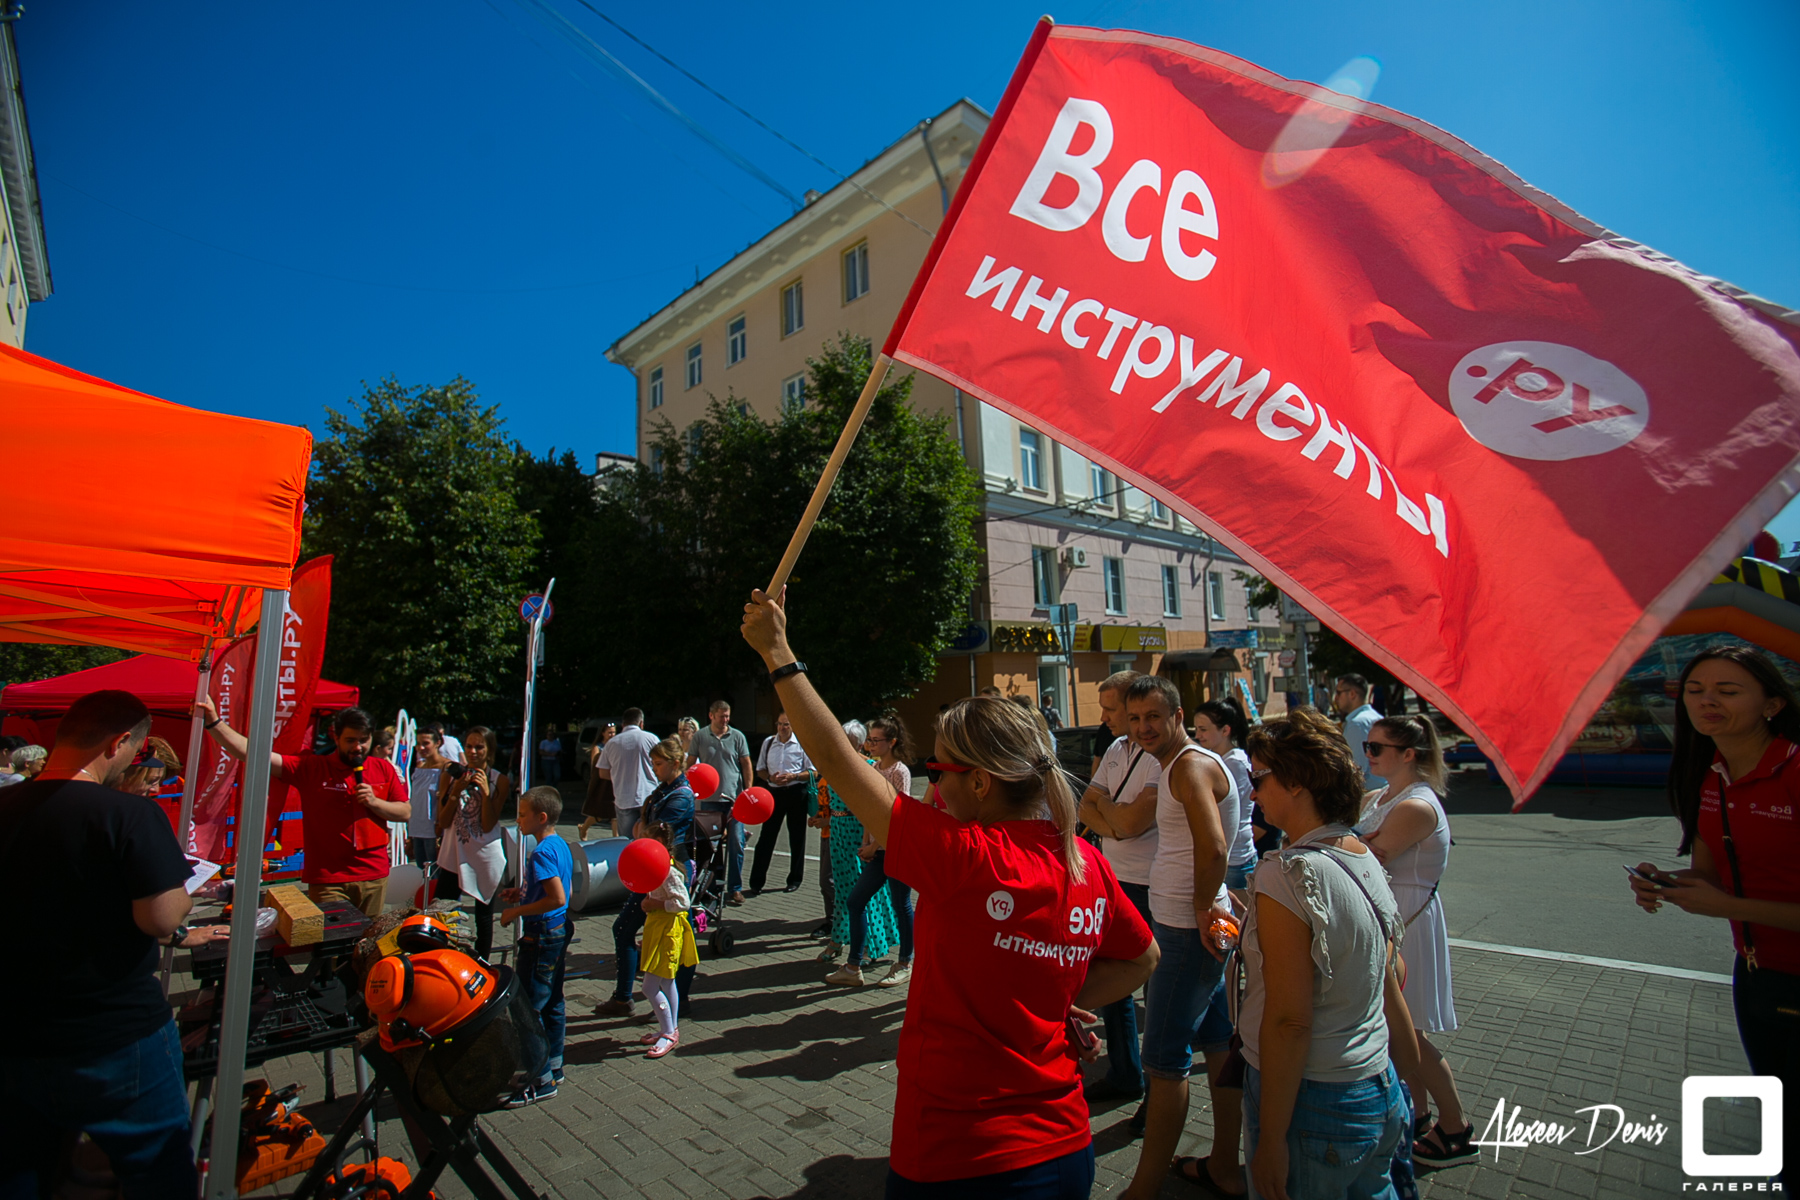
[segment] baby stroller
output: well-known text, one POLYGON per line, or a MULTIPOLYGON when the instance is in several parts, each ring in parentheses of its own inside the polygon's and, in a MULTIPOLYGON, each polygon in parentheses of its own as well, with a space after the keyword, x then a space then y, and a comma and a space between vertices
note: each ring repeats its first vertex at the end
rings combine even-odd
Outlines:
POLYGON ((730 957, 733 951, 734 935, 725 927, 726 889, 729 865, 728 811, 700 808, 694 813, 693 844, 696 866, 691 896, 691 913, 697 936, 705 937, 713 957, 730 957))

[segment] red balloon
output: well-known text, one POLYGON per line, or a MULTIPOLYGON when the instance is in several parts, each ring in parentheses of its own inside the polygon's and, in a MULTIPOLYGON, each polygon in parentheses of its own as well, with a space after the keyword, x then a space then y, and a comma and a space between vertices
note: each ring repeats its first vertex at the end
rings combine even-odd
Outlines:
POLYGON ((647 894, 663 884, 667 879, 671 863, 669 851, 661 842, 653 838, 636 838, 620 854, 616 870, 620 879, 632 893, 647 894))
POLYGON ((718 771, 708 764, 700 763, 688 769, 686 773, 688 781, 697 799, 702 801, 710 799, 719 789, 720 779, 718 771))
POLYGON ((774 812, 775 801, 771 791, 760 786, 752 786, 739 794, 734 804, 732 814, 733 818, 744 824, 757 825, 765 823, 774 812))

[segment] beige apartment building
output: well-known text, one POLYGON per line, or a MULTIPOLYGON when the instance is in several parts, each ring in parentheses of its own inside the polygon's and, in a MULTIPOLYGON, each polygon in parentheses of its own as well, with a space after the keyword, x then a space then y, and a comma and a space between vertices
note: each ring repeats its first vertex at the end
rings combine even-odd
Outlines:
MULTIPOLYGON (((1193 700, 1239 675, 1261 704, 1278 685, 1278 614, 1248 609, 1244 564, 1181 517, 1041 432, 921 372, 914 381, 913 401, 922 411, 946 413, 966 460, 983 480, 983 570, 961 638, 939 661, 938 675, 898 708, 915 729, 926 730, 940 705, 989 685, 1035 700, 1047 694, 1069 724, 1098 722, 1097 682, 1116 669, 1166 670, 1193 700), (1081 617, 1067 648, 1049 622, 1051 604, 1077 603, 1081 617)), ((606 351, 636 378, 638 459, 654 466, 653 430, 664 420, 679 432, 701 419, 715 396, 768 419, 806 401, 805 360, 846 332, 883 342, 988 124, 989 115, 966 98, 905 134, 828 193, 809 193, 806 207, 645 319, 606 351)), ((772 725, 772 714, 752 714, 748 696, 738 699, 741 725, 772 725)))
POLYGON ((0 22, 0 215, 0 336, 15 347, 24 348, 27 305, 47 298, 52 289, 36 170, 11 22, 0 22))

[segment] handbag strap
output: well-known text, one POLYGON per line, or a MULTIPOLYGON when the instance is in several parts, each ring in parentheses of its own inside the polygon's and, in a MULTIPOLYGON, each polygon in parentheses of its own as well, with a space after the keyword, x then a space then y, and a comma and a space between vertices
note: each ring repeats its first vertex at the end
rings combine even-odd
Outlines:
MULTIPOLYGON (((1726 783, 1720 783, 1720 812, 1723 845, 1731 870, 1733 893, 1740 899, 1745 898, 1741 869, 1729 821, 1729 806, 1726 783)), ((1740 926, 1744 949, 1744 960, 1748 970, 1755 971, 1758 967, 1751 924, 1747 921, 1740 921, 1740 926)))

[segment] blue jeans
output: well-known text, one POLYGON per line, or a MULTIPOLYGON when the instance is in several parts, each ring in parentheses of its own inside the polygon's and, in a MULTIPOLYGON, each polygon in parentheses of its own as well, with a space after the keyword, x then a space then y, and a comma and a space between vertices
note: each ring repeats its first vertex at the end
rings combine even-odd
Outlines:
POLYGON ((561 781, 561 766, 560 759, 554 758, 540 759, 540 777, 536 782, 540 784, 555 785, 561 781))
MULTIPOLYGON (((1194 1050, 1205 1050, 1215 1039, 1216 1029, 1204 1028, 1213 997, 1222 980, 1223 963, 1206 949, 1201 931, 1168 926, 1154 921, 1151 928, 1162 952, 1160 960, 1148 984, 1142 1058, 1144 1072, 1154 1078, 1180 1080, 1189 1077, 1194 1050)), ((1228 1023, 1223 1036, 1228 1040, 1230 1031, 1228 1023)))
POLYGON ((886 1181, 885 1200, 1088 1200, 1095 1176, 1095 1155, 1091 1144, 1083 1149, 1037 1164, 1004 1172, 955 1180, 926 1183, 909 1180, 890 1169, 886 1181))
POLYGON ((549 930, 535 929, 528 923, 520 940, 517 970, 530 1004, 541 1016, 547 1043, 547 1059, 539 1082, 546 1082, 563 1067, 566 1026, 564 987, 567 950, 571 929, 566 917, 558 927, 549 930))
POLYGON ((55 1171, 64 1134, 85 1130, 108 1157, 130 1200, 194 1200, 199 1180, 189 1150, 189 1116, 179 1035, 172 1019, 159 1030, 120 1049, 92 1058, 0 1059, 0 1199, 37 1200, 39 1183, 55 1171))
POLYGON ((847 901, 847 909, 850 933, 848 964, 861 964, 867 933, 866 906, 883 885, 887 887, 893 907, 899 938, 899 962, 910 962, 913 957, 913 910, 910 887, 885 875, 885 852, 878 849, 870 860, 865 861, 863 870, 847 901))
POLYGON ((616 822, 619 836, 628 838, 633 836, 641 811, 641 805, 628 808, 616 808, 616 822))
MULTIPOLYGON (((1287 1134, 1289 1168, 1286 1186, 1292 1200, 1391 1200, 1396 1195, 1389 1171, 1402 1137, 1410 1137, 1410 1107, 1392 1065, 1376 1076, 1350 1083, 1327 1083, 1302 1079, 1287 1134)), ((1243 1103, 1246 1162, 1254 1161, 1259 1138, 1261 1080, 1258 1069, 1247 1065, 1243 1103)), ((1255 1200, 1259 1195, 1252 1177, 1248 1196, 1255 1200)))
MULTIPOLYGON (((1139 1038, 1136 1020, 1136 993, 1101 1008, 1106 1040, 1108 1067, 1107 1082, 1122 1090, 1142 1092, 1145 1087, 1139 1049, 1139 1038)), ((1120 890, 1132 903, 1147 925, 1153 920, 1149 910, 1148 885, 1119 881, 1120 890)))

